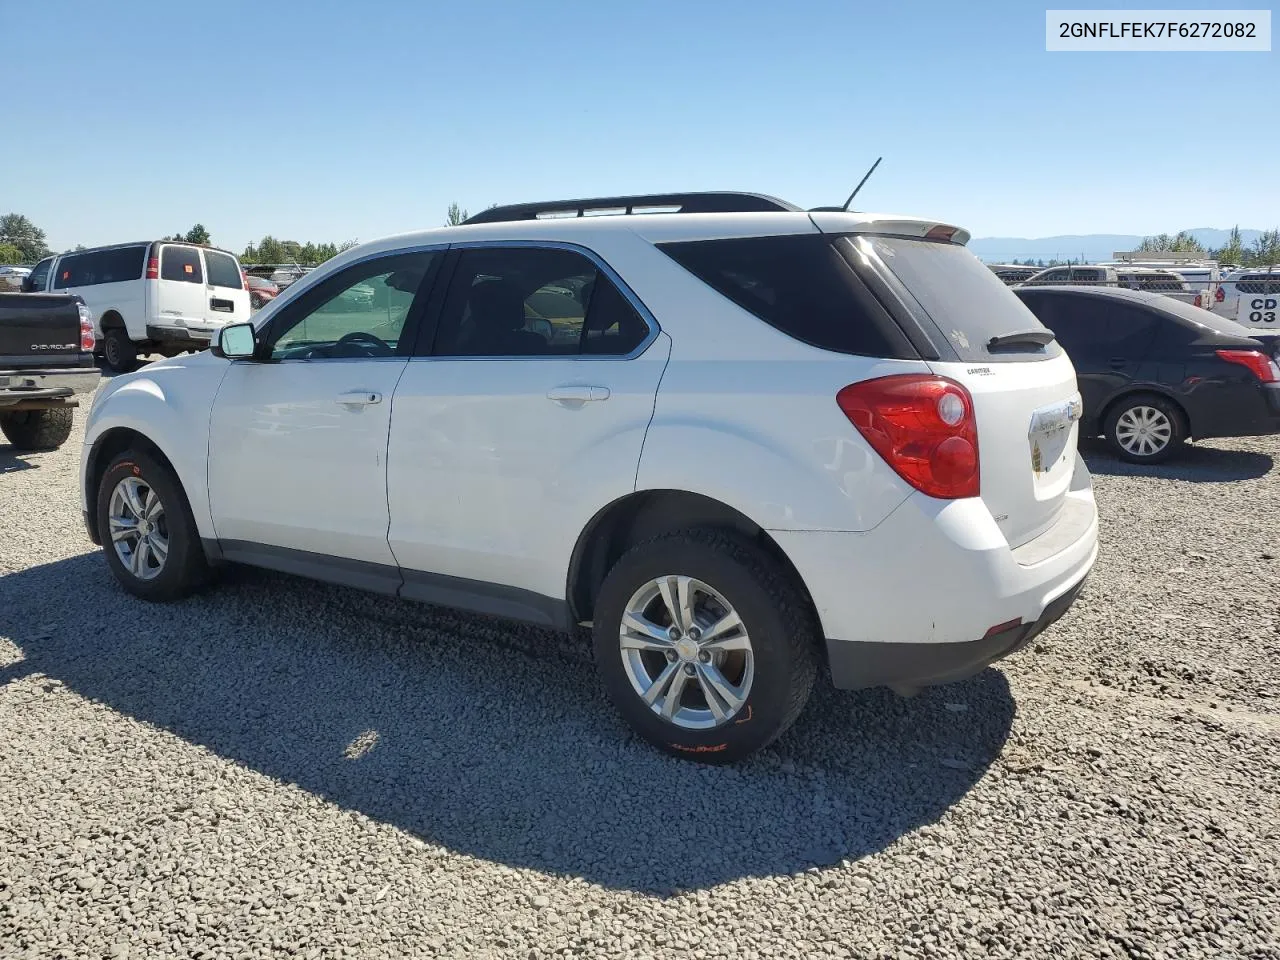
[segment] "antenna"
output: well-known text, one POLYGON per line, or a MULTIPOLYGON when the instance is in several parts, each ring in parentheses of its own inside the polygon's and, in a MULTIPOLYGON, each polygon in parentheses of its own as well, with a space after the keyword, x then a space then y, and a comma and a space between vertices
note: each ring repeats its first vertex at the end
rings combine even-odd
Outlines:
POLYGON ((848 211, 854 199, 863 186, 878 166, 883 158, 879 157, 875 162, 854 189, 847 200, 842 209, 848 211))

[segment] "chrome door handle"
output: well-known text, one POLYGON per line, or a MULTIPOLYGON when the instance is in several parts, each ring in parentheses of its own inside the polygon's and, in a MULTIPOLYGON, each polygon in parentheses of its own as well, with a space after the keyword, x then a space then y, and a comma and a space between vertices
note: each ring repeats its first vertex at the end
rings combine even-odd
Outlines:
POLYGON ((552 388, 546 394, 547 398, 559 402, 582 402, 607 400, 611 394, 610 390, 606 387, 599 386, 565 385, 552 388))
POLYGON ((374 391, 350 391, 337 396, 336 401, 339 405, 352 406, 366 406, 380 403, 382 399, 381 393, 374 391))

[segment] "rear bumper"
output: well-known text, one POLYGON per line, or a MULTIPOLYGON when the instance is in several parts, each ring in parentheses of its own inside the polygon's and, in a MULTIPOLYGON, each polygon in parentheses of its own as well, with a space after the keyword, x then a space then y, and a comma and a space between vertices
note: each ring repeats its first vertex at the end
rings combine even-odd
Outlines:
POLYGON ((52 369, 25 369, 20 371, 6 372, 0 371, 0 408, 12 407, 19 404, 31 409, 38 405, 50 406, 73 401, 77 396, 94 393, 100 380, 100 372, 96 367, 89 366, 74 368, 52 369))
POLYGON ((1204 404, 1191 410, 1191 434, 1196 439, 1206 439, 1218 437, 1234 437, 1263 436, 1280 433, 1280 382, 1235 387, 1227 400, 1210 407, 1204 404))
POLYGON ((1088 470, 1078 455, 1075 474, 1058 521, 1038 538, 1012 550, 982 500, 941 501, 916 493, 876 528, 865 533, 770 531, 809 588, 821 621, 836 687, 851 688, 882 684, 912 686, 957 679, 1015 650, 1067 609, 1097 556, 1097 514, 1088 470))

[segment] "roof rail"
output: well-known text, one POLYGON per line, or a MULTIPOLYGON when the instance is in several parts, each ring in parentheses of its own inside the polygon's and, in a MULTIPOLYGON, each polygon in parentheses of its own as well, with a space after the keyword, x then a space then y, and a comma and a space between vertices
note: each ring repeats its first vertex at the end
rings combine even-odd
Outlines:
POLYGON ((490 208, 468 218, 464 223, 470 224, 622 214, 663 213, 788 212, 800 211, 800 207, 767 195, 737 192, 701 192, 622 196, 516 204, 490 208))

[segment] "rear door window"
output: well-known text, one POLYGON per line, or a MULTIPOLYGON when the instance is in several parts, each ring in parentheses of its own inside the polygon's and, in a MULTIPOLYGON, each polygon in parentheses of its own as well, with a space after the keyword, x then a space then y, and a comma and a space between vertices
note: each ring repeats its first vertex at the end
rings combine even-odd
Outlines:
POLYGON ((946 242, 877 236, 856 238, 853 242, 873 251, 906 288, 961 360, 989 363, 1043 359, 1060 354, 1057 345, 1010 344, 991 351, 988 346, 993 337, 1045 329, 1031 310, 965 247, 946 242))
POLYGON ((243 282, 239 267, 235 259, 226 254, 205 249, 204 255, 208 273, 208 282, 213 286, 234 289, 243 289, 243 282))
POLYGON ((1053 330, 1058 342, 1071 358, 1092 361, 1114 357, 1136 361, 1144 358, 1161 323, 1157 314, 1107 297, 1076 296, 1064 294, 1046 294, 1029 299, 1029 305, 1046 326, 1053 330))
POLYGON ((171 245, 162 247, 160 271, 160 279, 164 280, 197 283, 204 282, 199 250, 193 247, 171 245))
MULTIPOLYGON (((841 353, 888 358, 912 358, 917 355, 903 333, 862 282, 829 235, 803 234, 782 236, 665 243, 658 247, 692 274, 755 317, 795 339, 820 348, 841 353)), ((998 289, 1008 289, 991 271, 974 258, 973 263, 998 289)))

